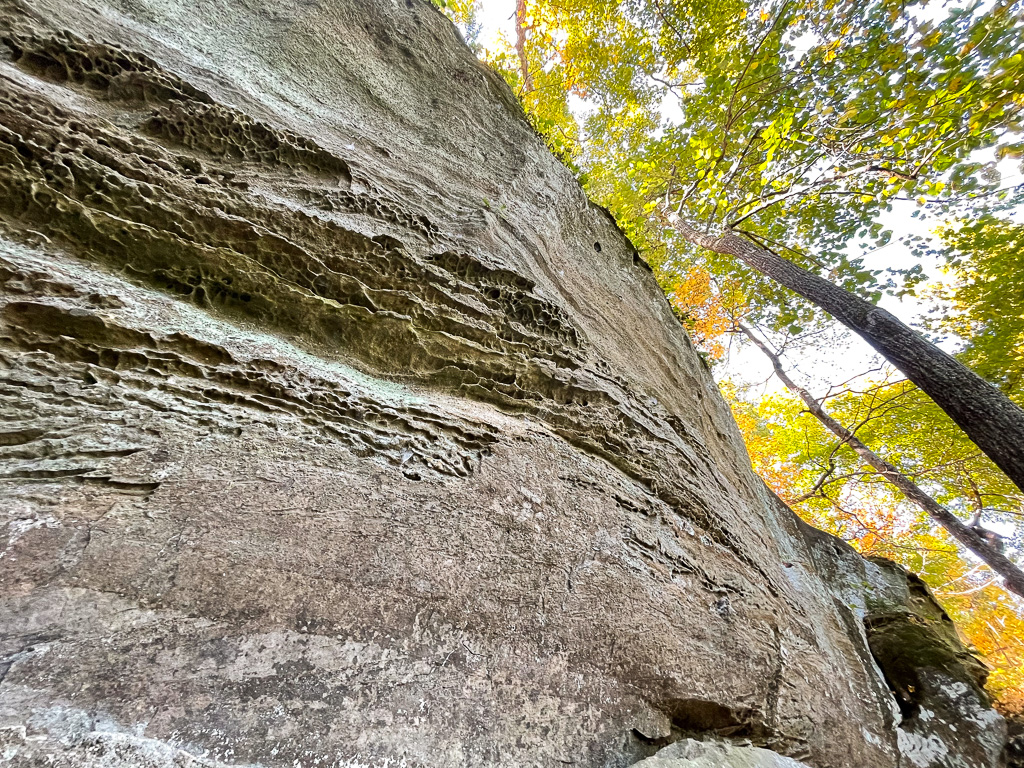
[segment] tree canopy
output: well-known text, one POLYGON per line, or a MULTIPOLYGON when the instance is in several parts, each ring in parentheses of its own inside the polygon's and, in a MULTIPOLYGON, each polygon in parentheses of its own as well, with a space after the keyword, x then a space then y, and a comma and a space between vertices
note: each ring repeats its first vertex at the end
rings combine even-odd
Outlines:
POLYGON ((986 212, 972 219, 958 220, 938 230, 942 240, 941 254, 949 267, 950 279, 934 291, 939 301, 929 324, 933 331, 954 335, 966 342, 960 356, 973 368, 1019 403, 1024 403, 1024 225, 986 212))
MULTIPOLYGON (((535 0, 527 5, 525 46, 534 88, 521 93, 528 108, 541 114, 560 142, 580 134, 582 144, 566 150, 583 171, 590 192, 607 204, 660 265, 695 257, 693 246, 650 215, 666 195, 684 218, 711 233, 729 225, 783 250, 790 259, 876 301, 883 291, 913 288, 921 269, 873 270, 865 268, 860 250, 885 245, 892 235, 876 219, 900 200, 913 200, 929 211, 976 205, 1007 206, 1019 201, 1021 189, 1004 187, 994 161, 979 162, 978 151, 987 148, 999 157, 1021 157, 1022 82, 1024 57, 1018 50, 1024 28, 1017 8, 974 3, 937 16, 927 4, 877 0, 860 4, 831 0, 784 0, 756 7, 740 0, 712 3, 659 0, 535 0), (556 99, 576 108, 560 110, 551 105, 556 99)), ((759 299, 753 306, 779 329, 809 319, 815 311, 736 261, 701 252, 715 275, 734 275, 759 299)), ((511 69, 507 75, 522 88, 524 74, 511 69)))

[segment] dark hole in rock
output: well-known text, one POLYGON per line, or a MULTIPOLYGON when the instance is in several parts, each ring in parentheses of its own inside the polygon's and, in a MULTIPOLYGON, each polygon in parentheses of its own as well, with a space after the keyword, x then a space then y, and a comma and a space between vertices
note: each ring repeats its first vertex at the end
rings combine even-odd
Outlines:
POLYGON ((596 252, 600 252, 602 251, 602 247, 599 241, 594 243, 594 248, 596 252))
POLYGON ((739 736, 749 736, 752 732, 752 727, 748 716, 743 713, 710 701, 698 699, 669 699, 662 703, 661 708, 670 718, 674 729, 678 728, 683 734, 715 732, 720 735, 739 736))

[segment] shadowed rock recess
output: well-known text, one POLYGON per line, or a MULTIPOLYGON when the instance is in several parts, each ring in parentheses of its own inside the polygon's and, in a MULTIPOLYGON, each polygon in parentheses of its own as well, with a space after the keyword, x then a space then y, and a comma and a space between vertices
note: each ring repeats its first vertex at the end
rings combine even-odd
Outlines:
POLYGON ((446 18, 421 0, 0 0, 0 754, 0 764, 19 766, 430 766, 658 766, 998 766, 1005 729, 981 690, 984 673, 918 579, 805 526, 755 478, 728 410, 637 252, 532 132, 506 85, 475 59, 446 18))

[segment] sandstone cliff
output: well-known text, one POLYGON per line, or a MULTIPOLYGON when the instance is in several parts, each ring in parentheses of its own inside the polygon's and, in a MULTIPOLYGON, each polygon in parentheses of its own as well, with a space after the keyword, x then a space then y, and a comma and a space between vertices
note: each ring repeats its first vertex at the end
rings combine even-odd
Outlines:
POLYGON ((1004 730, 979 687, 983 674, 918 580, 803 525, 754 477, 728 410, 638 254, 532 132, 504 83, 476 61, 442 14, 419 0, 0 0, 0 571, 0 764, 76 766, 629 766, 667 747, 650 765, 777 764, 844 766, 997 766, 1004 730))

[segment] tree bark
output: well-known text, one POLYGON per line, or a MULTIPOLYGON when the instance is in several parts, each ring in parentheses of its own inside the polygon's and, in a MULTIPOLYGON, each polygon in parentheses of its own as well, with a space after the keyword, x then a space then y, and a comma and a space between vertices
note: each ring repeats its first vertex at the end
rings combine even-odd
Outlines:
POLYGON ((526 0, 517 0, 516 4, 515 17, 516 41, 515 46, 523 79, 523 94, 529 93, 534 90, 534 84, 530 71, 528 58, 526 50, 526 17, 527 11, 526 0))
POLYGON ((820 307, 859 335, 929 396, 1020 489, 1024 492, 1024 411, 994 386, 904 324, 890 313, 738 235, 730 231, 716 237, 699 232, 666 206, 666 215, 670 224, 690 242, 718 253, 735 257, 820 307))
POLYGON ((876 454, 848 429, 835 420, 809 392, 795 383, 784 369, 778 356, 746 326, 739 324, 740 331, 758 347, 770 360, 777 376, 790 391, 799 396, 813 416, 857 453, 861 459, 900 490, 906 498, 918 506, 947 531, 961 544, 978 557, 1003 579, 1008 590, 1024 598, 1024 571, 986 541, 984 537, 965 524, 954 514, 941 505, 909 478, 904 475, 894 466, 876 454))

